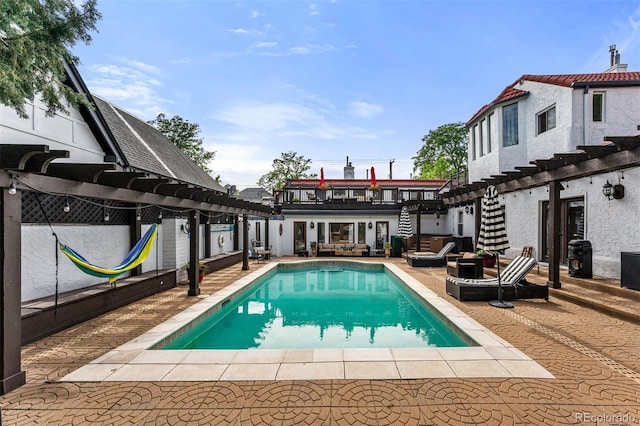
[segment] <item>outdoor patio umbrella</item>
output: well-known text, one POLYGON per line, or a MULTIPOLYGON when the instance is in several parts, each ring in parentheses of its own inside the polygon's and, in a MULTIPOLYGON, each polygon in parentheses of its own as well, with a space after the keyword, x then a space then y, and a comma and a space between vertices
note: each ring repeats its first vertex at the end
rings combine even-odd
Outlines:
POLYGON ((326 182, 324 176, 324 171, 322 167, 321 166, 320 173, 320 180, 318 188, 322 190, 325 190, 329 188, 329 186, 326 182))
POLYGON ((507 236, 504 218, 498 199, 498 195, 495 186, 491 185, 487 187, 482 202, 482 209, 480 229, 478 239, 476 246, 477 250, 483 250, 488 253, 496 255, 498 286, 498 300, 493 300, 488 303, 493 306, 503 308, 512 308, 513 304, 502 300, 502 296, 503 290, 501 285, 500 272, 499 253, 505 249, 510 248, 507 236))
POLYGON ((398 232, 398 236, 404 238, 408 238, 413 235, 410 217, 407 207, 403 205, 400 215, 398 232))
POLYGON ((378 188, 378 184, 376 180, 375 171, 374 167, 371 167, 370 172, 371 170, 371 182, 370 189, 376 189, 378 188))

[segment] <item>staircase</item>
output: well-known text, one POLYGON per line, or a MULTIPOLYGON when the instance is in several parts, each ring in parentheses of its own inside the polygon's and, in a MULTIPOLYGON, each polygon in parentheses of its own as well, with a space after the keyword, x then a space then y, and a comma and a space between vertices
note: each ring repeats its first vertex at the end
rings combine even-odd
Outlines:
MULTIPOLYGON (((561 267, 560 274, 561 289, 549 288, 550 301, 554 297, 598 311, 614 317, 640 324, 640 291, 620 287, 620 281, 601 277, 595 277, 588 279, 572 277, 568 275, 568 270, 561 267)), ((548 279, 548 268, 542 264, 539 268, 534 267, 526 277, 527 281, 546 286, 548 279)), ((495 277, 497 273, 497 268, 484 268, 485 277, 491 276, 495 277)), ((501 270, 508 264, 509 260, 500 259, 500 266, 501 270)))

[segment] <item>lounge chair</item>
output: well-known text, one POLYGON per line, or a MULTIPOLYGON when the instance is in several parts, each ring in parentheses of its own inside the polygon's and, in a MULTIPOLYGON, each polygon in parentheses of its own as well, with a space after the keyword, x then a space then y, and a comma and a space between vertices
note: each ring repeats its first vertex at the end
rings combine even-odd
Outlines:
MULTIPOLYGON (((538 285, 526 282, 524 278, 533 268, 537 263, 536 259, 519 256, 517 256, 500 272, 500 284, 503 290, 502 299, 505 300, 522 299, 541 298, 548 300, 548 286, 538 285)), ((498 278, 482 279, 468 279, 449 276, 446 280, 446 293, 462 301, 485 301, 498 299, 498 278)))
POLYGON ((413 267, 437 267, 446 265, 446 257, 448 253, 452 251, 456 247, 455 242, 448 242, 438 253, 416 252, 412 254, 407 255, 407 262, 413 267))

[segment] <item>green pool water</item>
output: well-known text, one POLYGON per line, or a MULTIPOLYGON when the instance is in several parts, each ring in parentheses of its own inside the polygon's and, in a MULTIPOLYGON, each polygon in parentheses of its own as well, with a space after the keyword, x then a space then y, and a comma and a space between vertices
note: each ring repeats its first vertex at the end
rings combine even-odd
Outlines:
POLYGON ((416 297, 393 275, 383 268, 323 266, 314 265, 277 269, 261 278, 240 295, 215 312, 177 333, 162 349, 249 349, 360 348, 440 347, 463 347, 470 346, 464 338, 448 325, 442 318, 416 297))

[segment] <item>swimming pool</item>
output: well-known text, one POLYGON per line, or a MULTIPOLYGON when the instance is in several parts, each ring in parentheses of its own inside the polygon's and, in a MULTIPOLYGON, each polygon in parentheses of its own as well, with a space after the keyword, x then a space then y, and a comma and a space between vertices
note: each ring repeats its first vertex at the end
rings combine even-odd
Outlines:
MULTIPOLYGON (((197 296, 202 300, 148 331, 63 377, 61 382, 99 382, 103 381, 136 382, 279 380, 402 379, 427 378, 503 377, 554 378, 551 374, 532 359, 473 319, 415 278, 412 269, 389 262, 382 262, 384 268, 398 278, 421 300, 425 301, 444 318, 476 342, 478 346, 456 347, 284 349, 238 350, 177 349, 173 350, 155 350, 166 344, 181 328, 193 326, 195 320, 229 303, 246 288, 284 263, 301 267, 312 259, 307 261, 273 262, 261 266, 214 294, 197 296)), ((431 279, 444 282, 444 278, 435 274, 431 279)), ((364 261, 348 261, 366 264, 364 261)))
POLYGON ((422 302, 398 279, 380 264, 326 261, 318 261, 298 264, 282 264, 249 286, 244 292, 225 302, 220 309, 212 308, 212 313, 200 317, 177 332, 161 349, 283 349, 433 347, 464 347, 477 344, 442 316, 422 302))

